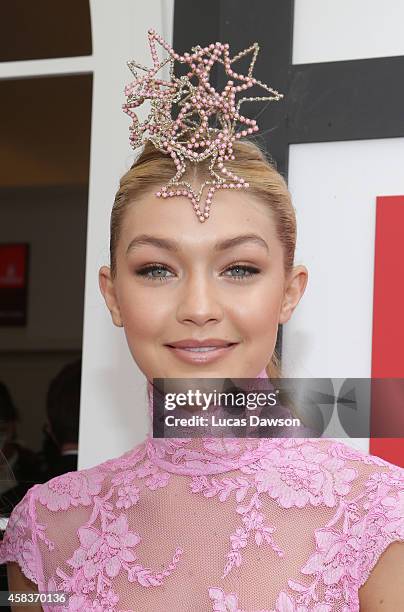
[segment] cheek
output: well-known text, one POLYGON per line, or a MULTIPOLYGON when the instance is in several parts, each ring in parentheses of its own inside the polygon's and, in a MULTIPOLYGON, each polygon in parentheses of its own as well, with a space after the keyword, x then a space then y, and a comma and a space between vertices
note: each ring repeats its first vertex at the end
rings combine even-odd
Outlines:
POLYGON ((242 299, 234 300, 231 309, 234 318, 247 338, 261 336, 263 340, 277 332, 282 296, 279 290, 279 285, 266 283, 255 287, 251 287, 242 299))
POLYGON ((141 371, 149 378, 157 359, 154 343, 155 338, 161 335, 162 322, 161 318, 160 307, 154 300, 152 302, 150 296, 146 296, 147 292, 138 290, 134 291, 132 290, 125 293, 125 297, 120 302, 120 307, 126 339, 131 355, 141 371))
POLYGON ((145 340, 149 340, 157 336, 166 328, 167 322, 167 318, 170 312, 166 301, 155 299, 153 290, 145 290, 137 288, 132 288, 122 291, 120 299, 120 308, 126 334, 128 339, 132 344, 145 340))

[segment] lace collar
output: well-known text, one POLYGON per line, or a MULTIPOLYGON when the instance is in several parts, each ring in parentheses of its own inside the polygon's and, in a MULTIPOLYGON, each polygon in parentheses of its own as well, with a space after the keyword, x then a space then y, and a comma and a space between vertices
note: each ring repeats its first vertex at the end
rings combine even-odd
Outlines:
MULTIPOLYGON (((264 456, 268 451, 269 447, 273 447, 274 441, 270 438, 232 438, 226 437, 220 438, 214 437, 192 438, 153 438, 151 429, 153 414, 152 402, 153 394, 153 385, 148 381, 147 385, 149 408, 150 429, 146 441, 146 448, 149 459, 165 471, 187 475, 204 475, 220 473, 236 469, 254 462, 264 456)), ((269 379, 265 369, 256 377, 269 379)))

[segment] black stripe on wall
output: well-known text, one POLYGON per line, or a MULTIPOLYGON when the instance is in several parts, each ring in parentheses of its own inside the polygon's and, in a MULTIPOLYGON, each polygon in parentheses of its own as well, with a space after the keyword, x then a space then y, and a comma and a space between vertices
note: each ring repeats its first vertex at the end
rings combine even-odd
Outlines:
MULTIPOLYGON (((348 140, 399 137, 404 136, 404 56, 347 61, 291 65, 293 33, 293 0, 206 0, 202 3, 190 3, 185 0, 175 0, 174 21, 174 48, 182 52, 197 44, 204 46, 213 41, 229 42, 231 51, 235 54, 257 40, 261 48, 256 65, 255 76, 286 95, 283 101, 268 104, 259 117, 260 132, 269 151, 275 159, 281 172, 287 173, 288 143, 322 142, 348 140)), ((257 115, 258 104, 250 115, 257 115)))

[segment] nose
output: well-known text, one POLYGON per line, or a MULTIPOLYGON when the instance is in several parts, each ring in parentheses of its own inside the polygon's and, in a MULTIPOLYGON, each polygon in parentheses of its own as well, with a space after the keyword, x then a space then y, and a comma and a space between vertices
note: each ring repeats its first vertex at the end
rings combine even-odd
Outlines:
POLYGON ((215 284, 215 280, 206 273, 200 270, 189 275, 188 279, 184 280, 183 286, 179 296, 177 310, 177 320, 182 323, 193 323, 199 326, 202 326, 211 321, 220 321, 223 317, 223 309, 220 300, 219 289, 215 284))

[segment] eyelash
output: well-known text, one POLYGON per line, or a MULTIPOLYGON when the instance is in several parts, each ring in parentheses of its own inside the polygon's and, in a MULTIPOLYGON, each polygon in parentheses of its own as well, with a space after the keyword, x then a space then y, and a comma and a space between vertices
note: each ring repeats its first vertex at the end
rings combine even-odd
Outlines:
MULTIPOLYGON (((148 280, 152 281, 159 280, 162 282, 166 281, 167 277, 157 277, 147 276, 148 271, 161 270, 167 270, 168 268, 161 264, 152 264, 137 271, 136 274, 148 280)), ((249 272, 249 275, 240 277, 234 276, 232 278, 238 281, 243 281, 247 279, 252 277, 261 272, 256 268, 248 265, 238 264, 234 264, 226 270, 241 269, 249 272)))

